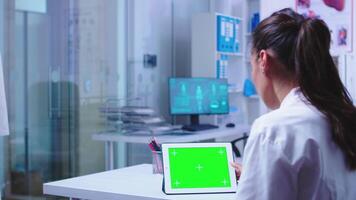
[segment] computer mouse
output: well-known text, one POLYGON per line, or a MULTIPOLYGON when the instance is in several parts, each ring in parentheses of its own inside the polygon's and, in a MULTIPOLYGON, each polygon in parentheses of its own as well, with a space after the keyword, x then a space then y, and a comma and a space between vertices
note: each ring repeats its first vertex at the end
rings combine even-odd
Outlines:
POLYGON ((228 123, 227 122, 226 127, 231 128, 235 127, 235 124, 233 123, 228 123))

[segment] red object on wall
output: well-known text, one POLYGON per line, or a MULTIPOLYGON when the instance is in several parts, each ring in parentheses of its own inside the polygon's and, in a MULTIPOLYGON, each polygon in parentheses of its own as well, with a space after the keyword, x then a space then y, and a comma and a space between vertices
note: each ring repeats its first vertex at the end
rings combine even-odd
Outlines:
POLYGON ((344 8, 345 4, 345 0, 323 0, 326 5, 330 7, 334 8, 339 11, 342 11, 344 8))

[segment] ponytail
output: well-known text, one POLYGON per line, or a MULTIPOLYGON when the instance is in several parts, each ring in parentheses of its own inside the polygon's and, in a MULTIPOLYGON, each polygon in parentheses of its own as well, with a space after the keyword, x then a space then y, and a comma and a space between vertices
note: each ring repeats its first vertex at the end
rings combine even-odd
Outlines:
POLYGON ((340 79, 337 68, 329 52, 331 39, 329 30, 326 24, 320 19, 307 19, 290 9, 283 9, 273 14, 264 20, 258 25, 253 34, 253 50, 258 52, 264 49, 270 49, 274 52, 278 59, 284 66, 285 77, 291 78, 299 84, 301 91, 310 103, 326 116, 329 121, 332 131, 332 139, 339 147, 343 153, 347 166, 352 170, 356 170, 356 110, 348 93, 340 79))
POLYGON ((346 162, 350 169, 356 170, 356 108, 353 106, 352 101, 339 76, 337 68, 329 52, 330 44, 330 33, 328 28, 322 20, 316 19, 306 19, 302 24, 297 39, 295 53, 295 66, 297 79, 302 92, 307 99, 321 112, 328 118, 332 129, 332 137, 334 141, 340 148, 345 156, 346 162))

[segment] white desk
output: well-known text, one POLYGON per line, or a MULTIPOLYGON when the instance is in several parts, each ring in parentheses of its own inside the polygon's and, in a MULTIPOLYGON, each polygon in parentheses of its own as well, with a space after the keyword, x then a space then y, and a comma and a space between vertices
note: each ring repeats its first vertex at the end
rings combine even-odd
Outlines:
MULTIPOLYGON (((203 131, 191 132, 186 134, 178 135, 159 135, 155 136, 156 140, 161 144, 163 143, 176 142, 193 142, 212 139, 216 139, 233 136, 237 138, 244 136, 244 134, 248 134, 250 130, 250 125, 238 125, 233 128, 225 128, 212 129, 203 131)), ((150 136, 146 135, 142 136, 136 135, 121 135, 115 132, 102 132, 91 135, 93 140, 101 141, 105 141, 105 156, 106 164, 105 162, 106 170, 110 170, 114 169, 114 143, 117 142, 136 143, 140 143, 147 144, 149 140, 150 136)))
POLYGON ((236 193, 214 194, 177 195, 167 195, 162 192, 162 174, 152 174, 152 166, 149 164, 143 164, 125 168, 89 175, 44 184, 43 191, 44 189, 44 194, 74 198, 96 200, 155 200, 159 199, 190 200, 236 200, 236 193))

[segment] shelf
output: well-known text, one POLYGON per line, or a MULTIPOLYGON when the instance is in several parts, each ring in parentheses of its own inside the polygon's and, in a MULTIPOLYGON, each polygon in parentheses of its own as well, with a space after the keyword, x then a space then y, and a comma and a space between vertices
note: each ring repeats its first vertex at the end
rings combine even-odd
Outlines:
MULTIPOLYGON (((246 121, 251 121, 250 116, 258 116, 259 107, 255 105, 260 103, 261 99, 258 95, 255 95, 248 97, 244 95, 244 82, 247 78, 251 78, 250 74, 252 66, 250 60, 250 43, 254 34, 250 30, 250 18, 252 11, 248 8, 250 0, 239 1, 242 7, 242 15, 246 16, 245 21, 240 23, 241 27, 236 36, 235 39, 239 46, 239 49, 231 48, 217 48, 220 47, 225 47, 221 45, 231 46, 232 40, 226 43, 219 37, 219 25, 215 16, 211 16, 211 12, 205 15, 197 15, 193 17, 192 26, 192 76, 215 77, 220 74, 216 72, 222 72, 228 83, 228 95, 231 106, 235 106, 244 111, 246 115, 242 118, 246 121), (202 59, 200 58, 215 56, 215 59, 202 59), (256 109, 248 109, 251 105, 256 107, 256 109), (237 74, 236 76, 228 75, 226 74, 229 73, 237 74), (203 71, 201 66, 206 66, 203 71), (220 69, 221 65, 226 69, 220 69), (215 33, 213 34, 206 34, 208 33, 215 33), (232 51, 237 50, 237 52, 232 51)), ((215 124, 224 119, 219 119, 215 116, 207 116, 202 119, 206 123, 211 123, 215 124)), ((234 114, 227 115, 227 119, 234 119, 234 114)))
POLYGON ((257 95, 253 95, 246 98, 257 100, 259 100, 261 98, 257 95))
POLYGON ((240 22, 243 22, 244 21, 243 18, 231 15, 221 13, 217 12, 215 12, 215 15, 218 16, 223 16, 232 18, 240 20, 240 22))
POLYGON ((235 53, 223 52, 218 51, 215 53, 219 54, 233 56, 244 56, 244 53, 240 53, 239 51, 239 53, 235 53))
POLYGON ((233 94, 234 93, 238 94, 239 93, 243 93, 243 90, 241 89, 234 89, 232 88, 228 90, 228 92, 233 94))

